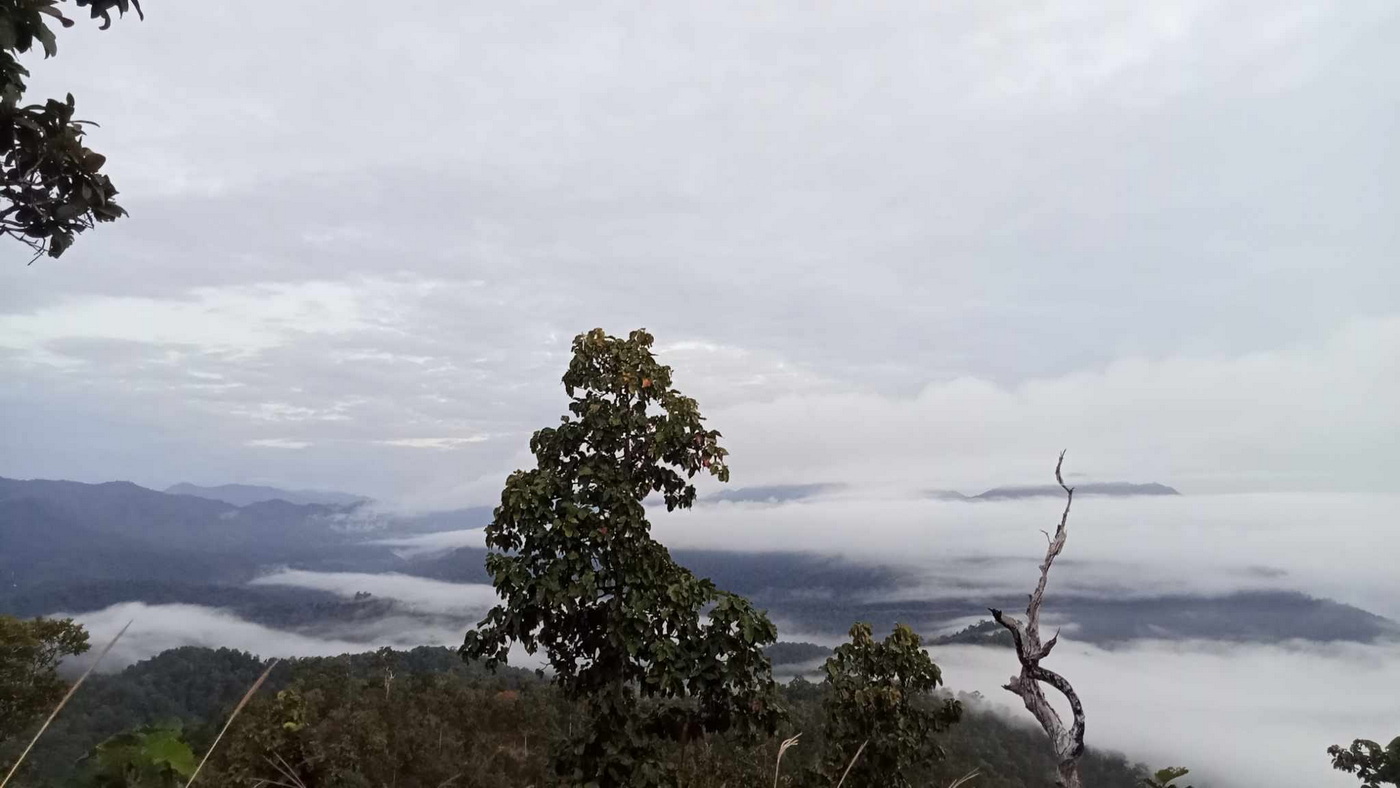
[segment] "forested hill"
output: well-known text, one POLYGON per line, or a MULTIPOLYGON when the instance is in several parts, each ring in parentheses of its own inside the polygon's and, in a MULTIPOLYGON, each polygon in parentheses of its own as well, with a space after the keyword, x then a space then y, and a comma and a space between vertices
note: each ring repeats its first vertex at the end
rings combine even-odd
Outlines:
MULTIPOLYGON (((262 747, 293 748, 304 758, 316 761, 331 786, 353 773, 366 785, 435 786, 460 773, 453 785, 490 787, 538 783, 545 775, 549 743, 572 712, 549 685, 530 672, 506 668, 493 672, 462 662, 451 649, 426 648, 285 661, 276 668, 252 705, 242 714, 211 764, 210 784, 232 784, 232 774, 264 764, 240 761, 262 747), (295 733, 283 728, 288 714, 297 714, 295 733)), ((178 725, 195 752, 204 752, 234 705, 266 665, 243 651, 186 648, 172 650, 113 675, 95 676, 83 687, 37 747, 27 786, 53 788, 77 787, 78 759, 113 734, 152 724, 178 725)), ((1003 721, 974 696, 962 696, 968 713, 937 739, 949 755, 915 784, 945 785, 975 768, 982 771, 975 784, 987 788, 1043 788, 1054 769, 1041 731, 1003 721)), ((776 740, 802 731, 802 744, 784 758, 784 772, 798 773, 820 755, 820 685, 798 682, 782 690, 791 715, 779 737, 753 746, 717 739, 705 760, 689 767, 706 773, 702 785, 771 785, 776 740)), ((1105 788, 1137 788, 1142 771, 1118 756, 1090 751, 1084 762, 1085 783, 1105 788)))

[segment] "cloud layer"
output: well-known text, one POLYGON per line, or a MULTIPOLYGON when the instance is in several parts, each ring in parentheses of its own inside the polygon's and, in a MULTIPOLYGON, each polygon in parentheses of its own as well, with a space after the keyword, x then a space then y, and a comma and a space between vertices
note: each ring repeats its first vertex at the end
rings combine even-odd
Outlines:
POLYGON ((519 458, 529 431, 557 417, 568 338, 582 329, 647 327, 731 442, 744 482, 931 472, 930 484, 994 483, 1040 471, 1039 458, 1068 444, 1104 474, 1148 476, 1188 486, 1380 489, 1394 439, 1396 246, 1391 215, 1399 183, 1391 106, 1400 15, 1391 3, 1187 2, 1105 9, 1088 3, 991 11, 979 4, 863 4, 859 12, 784 1, 768 6, 503 6, 411 0, 388 22, 365 0, 338 5, 336 15, 263 0, 231 8, 189 3, 109 31, 65 30, 60 57, 35 65, 35 94, 74 92, 133 215, 81 242, 61 261, 0 272, 0 474, 104 480, 121 475, 146 484, 252 482, 344 489, 421 504, 489 500, 519 458), (255 36, 217 36, 247 17, 282 20, 255 36), (301 30, 322 30, 308 59, 301 30))

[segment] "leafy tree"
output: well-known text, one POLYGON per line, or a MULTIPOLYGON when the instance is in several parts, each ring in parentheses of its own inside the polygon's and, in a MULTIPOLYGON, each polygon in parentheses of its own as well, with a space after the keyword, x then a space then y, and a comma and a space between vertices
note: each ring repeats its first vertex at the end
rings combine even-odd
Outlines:
POLYGON ((56 668, 64 657, 84 653, 89 649, 87 632, 70 618, 61 620, 44 618, 24 620, 9 616, 0 616, 0 744, 27 728, 55 706, 66 691, 67 685, 57 674, 56 668))
MULTIPOLYGON (((1183 788, 1175 785, 1175 781, 1189 773, 1189 769, 1182 767, 1166 767, 1143 779, 1141 784, 1147 788, 1183 788)), ((1185 786, 1184 788, 1193 788, 1190 786, 1185 786)))
POLYGON ((658 739, 684 740, 710 732, 733 730, 741 734, 772 730, 781 715, 765 647, 776 640, 776 627, 744 598, 722 591, 678 565, 651 535, 643 500, 659 492, 668 511, 692 506, 697 491, 688 480, 703 472, 729 480, 719 433, 705 428, 696 402, 672 387, 672 369, 657 362, 651 351, 653 337, 641 329, 620 340, 597 329, 574 338, 573 356, 562 382, 571 401, 559 426, 537 431, 529 442, 537 467, 511 473, 486 533, 488 570, 502 602, 466 637, 461 655, 504 664, 511 644, 520 642, 529 653, 545 650, 557 684, 568 698, 585 701, 589 721, 559 752, 555 768, 567 781, 616 785, 668 784, 674 764, 662 761, 653 743, 658 739))
POLYGON ((851 641, 837 648, 825 665, 825 734, 828 746, 827 770, 838 775, 855 759, 845 782, 852 786, 909 786, 910 773, 944 757, 944 752, 934 741, 934 735, 961 719, 962 707, 957 700, 936 701, 931 695, 942 682, 941 671, 922 647, 921 637, 907 626, 899 624, 883 642, 874 641, 869 623, 856 623, 850 630, 851 641))
POLYGON ((181 729, 176 726, 150 726, 117 735, 99 744, 85 760, 85 777, 82 781, 83 788, 176 788, 184 785, 193 775, 196 765, 196 759, 188 744, 184 741, 181 729))
MULTIPOLYGON (((29 71, 18 62, 17 55, 29 52, 38 41, 47 59, 58 52, 51 21, 70 28, 74 23, 59 10, 59 0, 0 0, 0 234, 22 241, 38 255, 60 256, 74 242, 75 235, 91 228, 98 222, 113 221, 127 213, 113 199, 118 192, 102 170, 106 158, 83 145, 86 121, 76 120, 73 95, 22 106, 29 71)), ((103 30, 111 24, 110 10, 123 14, 133 7, 141 15, 139 0, 76 0, 78 7, 90 7, 92 17, 104 19, 103 30)))
POLYGON ((1356 775, 1363 783, 1364 788, 1379 788, 1385 784, 1400 785, 1400 737, 1396 737, 1384 749, 1375 741, 1360 739, 1354 740, 1348 749, 1344 749, 1339 745, 1330 746, 1327 753, 1333 757, 1333 766, 1337 770, 1356 775))

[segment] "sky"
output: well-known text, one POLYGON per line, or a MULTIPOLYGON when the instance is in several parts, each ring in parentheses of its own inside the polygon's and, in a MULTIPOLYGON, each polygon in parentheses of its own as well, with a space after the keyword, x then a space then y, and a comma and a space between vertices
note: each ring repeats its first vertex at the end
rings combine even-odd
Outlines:
POLYGON ((1389 493, 1400 458, 1400 239, 1397 235, 1400 8, 1384 0, 1329 4, 1283 2, 710 4, 429 2, 312 4, 149 2, 146 18, 62 31, 58 58, 30 61, 32 96, 72 92, 132 216, 84 236, 64 258, 33 263, 19 244, 0 251, 0 475, 143 483, 258 483, 347 490, 418 509, 489 502, 523 455, 529 432, 558 418, 570 337, 597 325, 617 335, 644 325, 732 451, 735 484, 822 483, 969 489, 1046 480, 1056 452, 1069 446, 1072 470, 1096 478, 1163 482, 1191 492, 1389 493))

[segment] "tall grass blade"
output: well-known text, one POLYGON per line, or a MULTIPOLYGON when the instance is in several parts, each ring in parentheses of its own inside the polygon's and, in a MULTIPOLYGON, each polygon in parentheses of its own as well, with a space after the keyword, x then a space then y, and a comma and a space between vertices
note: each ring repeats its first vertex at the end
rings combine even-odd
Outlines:
POLYGON ((785 753, 790 747, 795 746, 800 738, 801 734, 800 732, 794 736, 785 740, 780 744, 775 765, 775 773, 773 787, 777 788, 779 782, 781 762, 785 753))
POLYGON ((868 743, 868 739, 861 744, 861 745, 846 768, 837 784, 836 788, 841 788, 841 786, 851 770, 860 757, 868 743))
POLYGON ((980 775, 980 768, 975 768, 967 774, 950 784, 947 788, 959 788, 969 782, 975 777, 980 775))
POLYGON ((278 663, 279 659, 274 659, 248 690, 237 705, 218 735, 186 784, 186 788, 192 785, 201 770, 239 714, 261 686, 278 663))
POLYGON ((69 700, 121 637, 122 637, 134 621, 129 621, 107 644, 94 661, 74 684, 70 688, 53 710, 0 784, 0 788, 4 788, 11 780, 34 746, 69 700))

